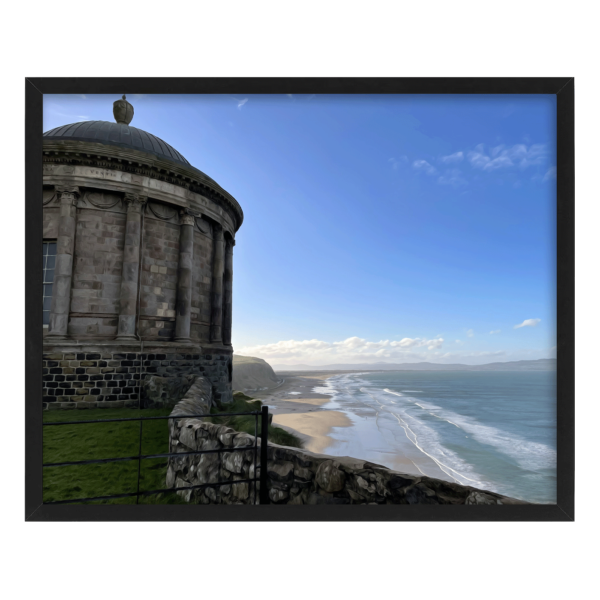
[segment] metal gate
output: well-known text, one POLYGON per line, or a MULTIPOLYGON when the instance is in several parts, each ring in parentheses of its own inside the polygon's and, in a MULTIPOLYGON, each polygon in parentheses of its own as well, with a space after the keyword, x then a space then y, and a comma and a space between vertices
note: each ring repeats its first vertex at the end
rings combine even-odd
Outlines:
POLYGON ((207 488, 234 483, 254 483, 253 503, 257 504, 257 483, 260 483, 260 493, 259 498, 260 504, 269 504, 269 499, 267 485, 267 456, 269 415, 267 406, 263 406, 261 412, 226 413, 144 417, 134 417, 119 419, 110 419, 43 423, 43 427, 56 426, 135 421, 140 421, 139 444, 139 453, 135 456, 54 463, 44 463, 42 468, 54 468, 79 465, 101 464, 130 461, 138 461, 137 482, 137 491, 129 493, 44 502, 44 504, 63 504, 131 497, 136 497, 136 504, 139 503, 139 497, 143 495, 150 495, 169 492, 207 488), (158 420, 241 416, 246 416, 250 415, 254 416, 255 424, 254 447, 225 448, 184 452, 141 455, 143 421, 158 420), (216 454, 235 452, 245 452, 254 448, 254 478, 231 481, 221 481, 178 488, 166 488, 154 490, 140 491, 141 462, 146 459, 180 457, 189 455, 216 454), (261 417, 260 448, 260 461, 258 457, 258 421, 261 417))

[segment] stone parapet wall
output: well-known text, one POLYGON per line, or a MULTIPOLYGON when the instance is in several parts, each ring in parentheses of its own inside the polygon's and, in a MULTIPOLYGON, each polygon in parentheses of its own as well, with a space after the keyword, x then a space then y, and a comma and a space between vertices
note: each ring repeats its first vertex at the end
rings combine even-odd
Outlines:
POLYGON ((141 382, 151 376, 174 377, 189 375, 203 376, 210 384, 212 394, 222 402, 229 402, 233 399, 229 377, 229 368, 232 358, 232 351, 226 348, 174 347, 151 348, 145 346, 142 352, 139 347, 120 347, 116 345, 104 345, 97 347, 85 347, 79 346, 75 348, 44 346, 43 363, 43 408, 55 410, 59 408, 85 408, 102 406, 107 407, 138 406, 141 382))
MULTIPOLYGON (((495 493, 427 477, 403 474, 363 460, 314 454, 305 450, 269 444, 268 451, 268 484, 270 502, 277 504, 528 504, 495 493)), ((184 418, 188 415, 208 413, 213 402, 210 385, 202 377, 198 377, 184 398, 176 405, 171 414, 183 418, 169 420, 169 436, 170 452, 240 448, 238 452, 170 457, 166 483, 169 488, 216 483, 210 487, 179 492, 186 500, 206 504, 245 504, 254 502, 253 484, 235 482, 254 477, 254 436, 196 418, 184 418)))

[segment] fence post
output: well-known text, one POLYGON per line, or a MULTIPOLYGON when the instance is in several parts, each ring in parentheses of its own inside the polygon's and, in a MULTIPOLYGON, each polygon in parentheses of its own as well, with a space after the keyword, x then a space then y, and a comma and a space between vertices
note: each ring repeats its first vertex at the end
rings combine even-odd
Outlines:
POLYGON ((267 472, 268 450, 268 406, 262 406, 261 419, 261 442, 260 463, 261 461, 260 470, 260 504, 269 504, 269 497, 267 485, 267 472))

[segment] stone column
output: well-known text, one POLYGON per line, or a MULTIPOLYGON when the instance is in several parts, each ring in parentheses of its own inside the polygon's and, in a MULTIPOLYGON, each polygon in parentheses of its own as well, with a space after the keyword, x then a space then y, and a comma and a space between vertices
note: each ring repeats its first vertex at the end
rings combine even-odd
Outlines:
POLYGON ((76 229, 76 203, 79 196, 79 188, 75 186, 56 186, 55 189, 60 199, 60 217, 58 229, 57 250, 51 307, 49 320, 48 341, 66 339, 70 308, 74 245, 76 229))
POLYGON ((233 248, 235 244, 234 240, 228 238, 226 242, 223 281, 223 344, 227 345, 231 345, 232 327, 232 293, 233 271, 233 248))
POLYGON ((182 210, 180 214, 180 247, 177 292, 176 319, 174 341, 181 342, 190 342, 192 285, 193 281, 192 275, 194 242, 193 235, 193 231, 195 220, 193 216, 182 210))
POLYGON ((224 238, 222 226, 216 223, 213 227, 213 265, 212 282, 211 305, 211 321, 210 342, 222 343, 222 309, 223 287, 224 255, 224 238))
POLYGON ((141 227, 141 214, 146 198, 133 194, 126 193, 124 199, 127 206, 127 212, 120 295, 120 309, 117 339, 122 340, 136 339, 137 296, 139 283, 141 227))

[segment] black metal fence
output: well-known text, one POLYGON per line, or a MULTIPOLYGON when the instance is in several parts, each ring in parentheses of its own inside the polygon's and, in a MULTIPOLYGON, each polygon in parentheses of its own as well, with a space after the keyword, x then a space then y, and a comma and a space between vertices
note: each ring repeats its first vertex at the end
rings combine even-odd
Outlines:
POLYGON ((269 415, 267 406, 263 406, 261 412, 226 413, 144 417, 131 417, 127 418, 78 421, 44 422, 43 426, 55 426, 136 421, 140 421, 139 448, 138 454, 134 456, 53 463, 44 463, 42 468, 53 468, 80 465, 103 464, 130 461, 138 461, 137 484, 137 492, 110 495, 44 502, 44 504, 64 504, 132 497, 136 497, 136 505, 140 496, 151 495, 167 492, 183 491, 213 487, 234 483, 254 483, 254 489, 253 500, 256 505, 257 493, 257 482, 260 483, 260 504, 269 504, 269 499, 267 485, 267 456, 269 415), (224 448, 183 452, 142 455, 142 427, 144 421, 214 417, 250 416, 254 416, 255 424, 254 446, 249 446, 237 448, 224 448), (178 488, 168 488, 140 491, 141 461, 147 459, 181 457, 190 455, 217 454, 236 452, 245 452, 253 448, 254 452, 254 477, 232 481, 221 481, 178 488), (258 459, 258 421, 261 417, 260 446, 260 463, 258 459))

